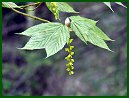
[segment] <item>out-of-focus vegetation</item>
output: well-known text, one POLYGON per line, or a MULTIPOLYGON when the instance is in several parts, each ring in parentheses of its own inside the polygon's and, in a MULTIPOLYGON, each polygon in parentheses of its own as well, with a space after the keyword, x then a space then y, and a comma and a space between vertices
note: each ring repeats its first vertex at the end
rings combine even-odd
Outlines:
MULTIPOLYGON (((113 53, 99 48, 94 46, 90 44, 87 45, 78 38, 73 33, 72 36, 74 39, 73 44, 76 48, 72 51, 76 52, 74 56, 75 60, 74 66, 75 68, 75 75, 70 76, 66 73, 65 66, 66 61, 64 59, 67 54, 64 50, 62 50, 53 56, 47 59, 43 59, 47 56, 44 50, 29 51, 19 50, 18 51, 17 47, 21 47, 28 41, 28 37, 16 35, 15 33, 19 33, 23 31, 29 27, 41 23, 38 21, 34 20, 25 17, 14 12, 9 9, 3 8, 2 11, 3 16, 2 19, 2 59, 3 63, 2 66, 2 70, 3 80, 2 78, 3 86, 3 95, 7 96, 12 95, 21 95, 25 96, 34 95, 44 95, 42 96, 49 95, 56 95, 63 96, 68 95, 83 96, 81 95, 92 96, 98 95, 103 96, 103 95, 107 96, 114 95, 122 96, 127 95, 127 36, 126 32, 127 26, 126 22, 127 16, 127 10, 123 7, 116 4, 112 3, 113 9, 115 12, 114 14, 107 6, 102 3, 88 2, 72 2, 74 3, 69 3, 75 10, 80 12, 79 14, 84 17, 89 18, 100 21, 97 24, 109 37, 115 40, 114 42, 109 42, 108 44, 110 48, 114 51, 113 53)), ((44 4, 43 4, 33 12, 31 11, 27 13, 34 15, 39 17, 47 19, 51 21, 55 21, 54 17, 44 4)), ((64 22, 65 18, 72 15, 76 15, 77 14, 60 13, 61 22, 65 23, 64 22)), ((17 3, 19 5, 26 4, 28 3, 17 3)))

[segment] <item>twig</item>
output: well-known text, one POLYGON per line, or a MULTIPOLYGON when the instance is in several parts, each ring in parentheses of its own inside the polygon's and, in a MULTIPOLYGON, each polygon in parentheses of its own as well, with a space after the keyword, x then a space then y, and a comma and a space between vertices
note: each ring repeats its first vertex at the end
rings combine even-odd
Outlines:
POLYGON ((42 3, 40 2, 36 3, 34 3, 21 6, 19 7, 23 8, 26 8, 27 7, 36 5, 42 3))
POLYGON ((40 3, 33 9, 26 9, 25 7, 25 10, 29 11, 33 11, 39 7, 42 3, 40 3))
POLYGON ((49 21, 35 16, 32 16, 28 14, 24 13, 12 8, 13 11, 22 15, 32 18, 36 20, 39 20, 43 22, 51 22, 49 21))

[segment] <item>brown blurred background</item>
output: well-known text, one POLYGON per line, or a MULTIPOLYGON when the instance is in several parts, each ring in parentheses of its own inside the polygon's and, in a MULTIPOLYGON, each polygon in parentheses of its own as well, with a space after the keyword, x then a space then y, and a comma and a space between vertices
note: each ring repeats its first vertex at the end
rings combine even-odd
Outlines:
MULTIPOLYGON (((51 95, 64 96, 68 95, 77 96, 84 96, 82 95, 89 96, 122 96, 127 95, 127 23, 127 9, 119 5, 112 3, 112 7, 115 12, 114 14, 106 5, 101 2, 68 2, 75 10, 81 13, 78 15, 95 20, 99 20, 97 26, 101 28, 110 38, 115 40, 115 42, 107 42, 108 46, 115 52, 113 53, 105 50, 92 45, 92 44, 87 45, 80 40, 77 36, 73 34, 72 36, 74 39, 73 44, 75 47, 74 51, 75 53, 74 57, 76 62, 74 63, 75 69, 75 74, 72 76, 70 76, 66 73, 65 66, 66 61, 64 59, 67 54, 64 50, 62 50, 53 56, 47 59, 44 59, 46 55, 45 50, 27 51, 22 50, 18 50, 17 47, 21 47, 25 45, 29 38, 25 36, 19 36, 14 33, 19 33, 34 25, 41 23, 40 21, 33 20, 29 18, 23 16, 14 12, 9 9, 3 8, 2 11, 3 18, 2 21, 2 59, 3 65, 2 63, 3 85, 3 95, 7 96, 11 95, 15 95, 30 96, 30 95, 37 96, 35 95, 42 96, 53 96, 51 95)), ((34 11, 26 11, 26 13, 50 20, 55 22, 53 14, 49 11, 44 2, 41 6, 34 11)), ((77 14, 64 13, 60 13, 61 22, 64 23, 65 18, 72 15, 76 15, 77 14)), ((20 5, 32 3, 31 1, 26 3, 15 3, 20 5)), ((122 3, 125 5, 127 3, 122 3)))

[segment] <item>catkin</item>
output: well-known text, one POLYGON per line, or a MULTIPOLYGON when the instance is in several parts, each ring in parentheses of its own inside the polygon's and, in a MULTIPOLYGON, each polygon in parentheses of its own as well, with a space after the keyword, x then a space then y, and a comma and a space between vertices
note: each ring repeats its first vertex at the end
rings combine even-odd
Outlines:
POLYGON ((65 48, 65 52, 66 51, 69 53, 67 57, 64 58, 69 62, 66 64, 67 69, 66 67, 67 72, 68 70, 69 75, 75 74, 74 73, 73 69, 74 71, 74 65, 73 67, 74 59, 73 58, 74 52, 72 51, 74 47, 75 46, 71 46, 71 44, 73 40, 74 39, 69 39, 68 46, 68 48, 65 48))

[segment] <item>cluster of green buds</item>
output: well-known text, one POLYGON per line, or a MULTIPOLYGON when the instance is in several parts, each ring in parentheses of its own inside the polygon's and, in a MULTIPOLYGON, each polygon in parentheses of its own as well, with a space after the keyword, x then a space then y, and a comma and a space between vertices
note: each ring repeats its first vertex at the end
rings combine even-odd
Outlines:
POLYGON ((68 62, 66 65, 67 68, 65 69, 68 71, 69 75, 75 74, 74 73, 73 69, 74 71, 74 66, 73 65, 74 61, 73 57, 74 53, 72 50, 74 47, 75 46, 71 46, 71 44, 73 40, 74 39, 69 39, 69 42, 66 44, 68 44, 68 48, 65 48, 65 52, 66 51, 69 53, 67 57, 65 58, 68 62))
POLYGON ((55 17, 55 19, 59 19, 59 14, 58 7, 56 2, 50 2, 51 10, 53 13, 55 17))

